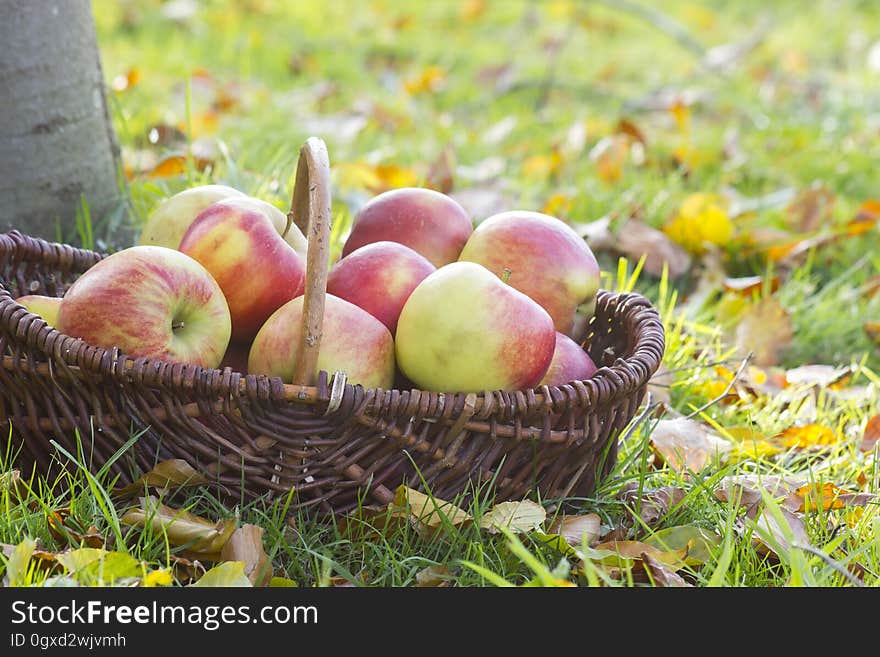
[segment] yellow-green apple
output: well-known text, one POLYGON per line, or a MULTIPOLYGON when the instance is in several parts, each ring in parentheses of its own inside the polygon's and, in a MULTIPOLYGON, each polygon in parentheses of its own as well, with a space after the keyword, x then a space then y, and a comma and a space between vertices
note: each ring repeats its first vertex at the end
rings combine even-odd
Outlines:
POLYGON ((460 260, 473 262, 483 265, 498 276, 506 276, 509 284, 538 302, 552 316, 556 330, 569 334, 578 306, 588 306, 595 298, 600 284, 600 267, 590 247, 572 228, 558 218, 538 212, 515 210, 493 215, 480 223, 469 238, 460 255, 460 260))
POLYGON ((227 199, 213 204, 199 214, 184 234, 178 249, 202 264, 218 282, 228 302, 232 321, 232 341, 239 343, 249 343, 270 315, 287 301, 303 293, 305 280, 305 266, 302 258, 281 236, 267 214, 256 208, 250 199, 227 199))
POLYGON ((166 247, 138 245, 111 254, 88 269, 68 289, 61 302, 57 328, 68 335, 105 348, 117 347, 128 356, 189 363, 213 369, 220 363, 230 339, 231 323, 228 306, 220 287, 208 271, 194 259, 178 251, 166 247))
POLYGON ((208 184, 185 189, 163 200, 150 215, 142 228, 138 241, 139 245, 156 245, 177 249, 186 230, 198 214, 215 202, 232 197, 246 197, 244 193, 229 186, 217 184, 208 184))
POLYGON ((549 368, 540 382, 541 385, 556 386, 565 384, 572 381, 588 379, 594 374, 597 368, 593 360, 579 344, 564 334, 557 332, 554 353, 549 368))
POLYGON ((531 298, 507 284, 483 266, 469 262, 454 262, 439 268, 423 280, 410 295, 400 315, 395 339, 397 362, 403 374, 421 388, 441 392, 469 392, 526 389, 537 385, 549 367, 555 347, 555 332, 550 315, 531 298))
MULTIPOLYGON (((360 384, 366 388, 392 388, 394 377, 394 341, 388 329, 377 319, 359 307, 335 296, 326 294, 321 339, 317 364, 319 370, 327 371, 331 375, 337 371, 345 372, 349 383, 360 384)), ((295 373, 297 349, 301 339, 301 324, 304 301, 303 295, 285 303, 271 315, 256 335, 250 349, 247 367, 248 374, 262 374, 279 377, 290 383, 295 373)))
POLYGON ((367 201, 355 215, 350 233, 342 250, 343 257, 366 244, 387 240, 404 244, 424 256, 436 267, 455 261, 473 229, 472 221, 462 206, 450 196, 428 188, 406 187, 386 191, 367 201))
POLYGON ((408 247, 396 242, 382 241, 365 245, 353 251, 335 263, 328 273, 327 292, 357 305, 381 321, 394 336, 400 311, 413 289, 426 277, 436 269, 433 264, 421 255, 408 247))
POLYGON ((61 301, 61 297, 54 297, 45 295, 33 294, 29 294, 17 297, 16 302, 23 306, 31 313, 41 316, 49 325, 57 328, 58 316, 61 301))

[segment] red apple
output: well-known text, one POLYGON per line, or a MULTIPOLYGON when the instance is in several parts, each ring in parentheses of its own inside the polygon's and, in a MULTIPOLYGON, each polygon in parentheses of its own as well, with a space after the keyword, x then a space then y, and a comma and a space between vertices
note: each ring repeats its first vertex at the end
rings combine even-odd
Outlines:
POLYGON ((397 362, 402 372, 420 388, 440 392, 476 392, 488 390, 516 390, 535 387, 547 371, 555 349, 555 331, 549 314, 534 301, 503 281, 483 266, 469 262, 456 262, 441 267, 424 279, 410 295, 400 315, 395 339, 397 362))
POLYGON ((77 279, 65 294, 60 305, 57 328, 64 333, 103 348, 117 347, 128 356, 190 363, 207 368, 215 368, 222 359, 230 338, 231 324, 228 306, 220 288, 208 271, 192 258, 176 250, 158 246, 134 246, 114 253, 92 266, 77 279))
POLYGON ((57 328, 59 310, 62 298, 36 294, 29 294, 16 298, 16 302, 25 307, 31 313, 41 316, 49 325, 57 328))
MULTIPOLYGON (((360 384, 366 388, 389 388, 393 385, 395 364, 393 339, 387 328, 377 319, 359 307, 335 296, 326 294, 321 340, 319 348, 318 369, 326 371, 331 375, 337 371, 345 372, 349 383, 360 384)), ((301 325, 304 296, 300 296, 286 303, 271 315, 256 335, 250 350, 247 368, 248 373, 278 376, 288 382, 292 381, 296 365, 296 352, 301 339, 301 325)))
POLYGON ((462 248, 473 230, 472 221, 460 204, 448 195, 427 188, 407 187, 383 192, 368 201, 355 215, 351 231, 342 250, 342 257, 367 244, 380 241, 392 241, 406 245, 428 259, 436 268, 457 260, 462 248))
POLYGON ((556 330, 568 334, 571 329, 576 309, 580 306, 588 307, 597 294, 600 281, 600 268, 593 253, 583 238, 564 222, 550 215, 527 211, 508 211, 491 216, 478 225, 462 250, 460 260, 481 264, 500 277, 509 276, 507 282, 539 303, 552 316, 556 330))
POLYGON ((360 247, 338 261, 330 270, 327 281, 327 292, 350 302, 365 310, 384 324, 394 336, 400 311, 412 291, 422 280, 436 269, 427 259, 408 247, 396 242, 380 241, 360 247))
POLYGON ((217 367, 221 369, 228 367, 237 372, 246 374, 250 345, 231 342, 230 343, 220 363, 217 367))
POLYGON ((576 342, 564 334, 557 332, 554 353, 549 368, 539 384, 543 385, 554 386, 562 385, 577 380, 583 380, 591 377, 597 369, 595 364, 587 352, 576 342))
POLYGON ((303 260, 292 246, 283 239, 269 217, 248 199, 228 199, 211 205, 194 220, 181 240, 180 251, 192 257, 204 266, 216 279, 228 302, 232 321, 232 341, 239 343, 250 342, 267 318, 284 303, 304 292, 305 268, 303 260))

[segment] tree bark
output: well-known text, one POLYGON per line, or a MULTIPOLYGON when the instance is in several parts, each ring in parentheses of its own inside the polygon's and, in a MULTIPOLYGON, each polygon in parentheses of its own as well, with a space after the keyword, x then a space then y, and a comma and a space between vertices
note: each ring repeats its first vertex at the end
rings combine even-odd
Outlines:
POLYGON ((109 114, 90 0, 0 0, 0 230, 15 228, 33 236, 77 242, 76 217, 84 197, 96 237, 124 234, 128 221, 118 145, 109 114))

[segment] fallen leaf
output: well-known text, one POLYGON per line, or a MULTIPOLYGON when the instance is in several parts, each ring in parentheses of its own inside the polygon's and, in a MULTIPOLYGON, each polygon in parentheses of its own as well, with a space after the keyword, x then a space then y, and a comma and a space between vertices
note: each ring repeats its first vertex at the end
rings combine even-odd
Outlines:
POLYGON ((491 533, 498 533, 500 529, 509 529, 515 532, 526 532, 540 527, 546 518, 546 511, 544 507, 530 500, 508 501, 497 504, 490 510, 481 516, 480 527, 487 530, 491 533))
POLYGON ((415 577, 416 587, 442 587, 449 586, 452 576, 451 572, 447 565, 443 564, 439 564, 426 567, 418 572, 415 577))
POLYGON ((800 487, 792 493, 782 502, 782 506, 790 511, 798 513, 807 513, 821 510, 825 511, 841 509, 849 507, 861 507, 875 502, 878 496, 873 494, 849 492, 830 482, 812 483, 800 487))
POLYGON ((659 420, 651 435, 651 444, 656 454, 674 470, 699 472, 713 459, 722 459, 731 449, 731 442, 707 431, 703 425, 694 420, 686 418, 676 418, 669 420, 659 420))
POLYGON ((3 551, 7 558, 4 575, 3 586, 8 587, 14 587, 25 586, 29 583, 27 574, 31 558, 36 548, 37 544, 35 539, 26 538, 16 545, 11 547, 8 553, 5 545, 3 551))
POLYGON ((439 90, 445 81, 448 73, 442 67, 436 66, 429 66, 422 71, 407 79, 404 83, 405 90, 410 94, 414 95, 423 93, 432 92, 439 90))
POLYGON ((574 198, 566 194, 557 192, 551 195, 544 204, 541 210, 542 213, 565 219, 569 215, 574 205, 574 198))
POLYGON ((803 480, 775 475, 760 475, 748 474, 746 475, 732 475, 724 477, 719 484, 713 491, 716 498, 723 502, 736 502, 747 507, 755 507, 762 499, 762 489, 771 497, 778 498, 789 494, 803 484, 803 480))
POLYGON ((625 164, 629 161, 630 153, 631 138, 622 134, 615 134, 601 138, 589 152, 589 158, 595 165, 600 179, 606 183, 615 183, 622 177, 625 164))
POLYGON ((666 233, 651 227, 640 221, 631 219, 622 225, 617 233, 616 249, 634 261, 638 261, 643 255, 645 259, 643 268, 645 272, 657 277, 661 276, 665 265, 668 269, 669 277, 673 279, 677 278, 690 269, 692 261, 690 254, 681 246, 673 241, 666 233))
POLYGON ((869 321, 863 324, 863 328, 865 332, 872 341, 876 345, 880 348, 880 321, 874 322, 869 321))
POLYGON ((793 322, 790 315, 774 297, 767 297, 748 307, 735 330, 734 340, 741 353, 753 353, 753 364, 760 366, 775 365, 780 362, 783 353, 791 343, 794 336, 793 322))
POLYGON ((473 520, 470 514, 449 502, 430 496, 401 484, 397 489, 393 503, 396 508, 412 517, 429 530, 435 530, 442 527, 447 523, 454 527, 473 520))
POLYGON ((252 587, 251 582, 245 574, 245 564, 239 561, 228 561, 219 564, 210 569, 197 581, 189 586, 194 587, 218 587, 222 588, 235 587, 252 587))
POLYGON ((46 518, 49 531, 55 540, 73 547, 81 547, 102 548, 105 543, 105 539, 94 525, 89 526, 83 533, 67 525, 70 509, 61 509, 48 512, 46 518))
POLYGON ((752 538, 757 550, 762 553, 766 554, 770 553, 778 555, 782 552, 788 552, 794 544, 810 545, 803 517, 779 506, 780 519, 765 507, 754 521, 752 538))
POLYGON ((802 233, 815 231, 830 220, 836 200, 836 196, 827 186, 820 182, 801 192, 792 202, 787 209, 788 214, 792 221, 796 230, 802 233))
POLYGON ((153 531, 159 534, 165 533, 170 543, 177 547, 185 547, 188 553, 215 561, 224 546, 236 529, 237 522, 233 519, 225 519, 213 523, 183 510, 174 509, 160 503, 155 496, 140 497, 141 506, 127 511, 119 521, 123 524, 144 527, 149 525, 153 531))
POLYGON ((450 194, 454 187, 455 154, 451 148, 445 148, 439 155, 429 168, 425 178, 425 186, 445 194, 450 194))
POLYGON ((358 162, 344 162, 334 167, 334 172, 341 187, 346 188, 365 189, 376 194, 395 188, 417 186, 419 179, 418 174, 411 169, 393 164, 374 164, 360 161, 358 162))
POLYGON ((722 541, 721 536, 715 533, 694 525, 680 525, 662 529, 645 538, 644 542, 657 548, 663 550, 681 551, 686 550, 684 558, 687 565, 694 566, 700 566, 711 560, 713 550, 719 546, 722 541))
POLYGON ((81 548, 57 554, 56 559, 75 579, 85 585, 92 586, 102 584, 112 585, 120 580, 138 578, 143 574, 142 564, 130 554, 116 551, 110 552, 103 549, 91 548, 81 548))
POLYGON ((860 451, 865 452, 872 452, 880 439, 880 415, 877 415, 870 418, 867 422, 863 433, 863 437, 860 446, 860 451))
POLYGON ((651 583, 656 587, 694 587, 684 579, 682 577, 646 552, 640 555, 644 569, 648 573, 651 583))
POLYGON ((790 427, 777 434, 776 438, 786 447, 802 449, 818 446, 825 446, 835 444, 841 440, 841 436, 828 427, 820 424, 811 423, 798 426, 790 427))
MULTIPOLYGON (((735 293, 746 297, 750 297, 757 293, 763 292, 765 287, 765 280, 763 276, 746 276, 748 277, 724 278, 723 286, 726 291, 735 293)), ((780 279, 777 275, 771 279, 769 286, 769 292, 772 293, 779 289, 780 279)))
POLYGON ((146 587, 167 586, 171 585, 174 580, 170 570, 165 568, 153 570, 143 577, 142 586, 146 587))
POLYGON ((553 522, 548 530, 548 535, 558 535, 569 545, 577 549, 584 545, 591 545, 601 536, 601 519, 596 513, 590 513, 582 515, 562 515, 553 522))
POLYGON ((642 554, 647 554, 666 566, 676 570, 684 566, 687 549, 681 550, 662 550, 643 542, 637 541, 615 540, 597 544, 596 546, 587 549, 586 556, 592 561, 606 565, 614 566, 623 563, 624 567, 630 566, 635 562, 642 562, 642 554))
POLYGON ((684 498, 686 493, 683 488, 671 486, 652 489, 644 489, 639 493, 639 486, 637 482, 630 482, 622 490, 618 497, 630 507, 638 516, 646 526, 651 527, 655 525, 665 516, 669 513, 670 509, 678 505, 684 498))
POLYGON ((836 367, 829 365, 814 364, 816 365, 807 365, 787 370, 785 374, 785 380, 787 385, 799 385, 816 386, 822 388, 826 388, 841 381, 844 377, 851 373, 851 367, 836 367))
POLYGON ((554 176, 558 173, 564 162, 562 155, 557 150, 553 150, 548 154, 535 154, 528 157, 522 162, 522 174, 524 178, 529 179, 545 180, 554 176))
POLYGON ((708 245, 726 247, 734 235, 734 225, 726 210, 727 201, 722 197, 714 194, 696 193, 685 198, 674 217, 663 226, 663 231, 675 242, 693 254, 700 255, 705 253, 708 245))
POLYGON ((263 545, 263 528, 252 524, 246 524, 234 531, 220 551, 220 558, 224 561, 241 561, 244 565, 244 572, 253 586, 263 586, 272 578, 273 572, 271 563, 263 545))
POLYGON ((114 493, 123 497, 128 497, 144 492, 146 488, 151 487, 164 489, 169 488, 178 488, 190 486, 196 486, 208 483, 207 479, 182 459, 170 459, 159 463, 151 470, 129 485, 116 489, 114 493))
POLYGON ((159 178, 170 177, 183 174, 186 170, 186 158, 181 155, 172 155, 163 159, 157 164, 153 168, 149 173, 149 177, 154 178, 159 178))
POLYGON ((629 136, 636 142, 640 143, 644 146, 647 145, 647 141, 643 132, 635 123, 633 120, 626 118, 621 118, 616 125, 615 132, 629 136))

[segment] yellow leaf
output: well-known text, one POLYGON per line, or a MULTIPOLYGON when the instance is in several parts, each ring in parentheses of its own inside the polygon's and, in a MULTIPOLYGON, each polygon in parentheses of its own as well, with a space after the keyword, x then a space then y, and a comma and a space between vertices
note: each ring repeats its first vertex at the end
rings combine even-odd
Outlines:
POLYGON ((510 501, 497 504, 481 517, 480 527, 487 530, 491 533, 498 533, 499 528, 507 528, 516 531, 526 531, 538 528, 546 518, 546 510, 540 505, 530 500, 510 501))
POLYGON ((679 132, 685 133, 689 132, 690 128, 691 112, 689 106, 679 99, 677 99, 669 108, 668 110, 675 120, 676 126, 679 132))
POLYGON ((793 496, 796 499, 797 507, 793 509, 796 512, 812 512, 820 509, 825 510, 845 508, 846 504, 838 498, 840 494, 846 492, 831 482, 826 482, 823 484, 808 484, 800 487, 794 491, 793 496))
POLYGON ((880 322, 872 322, 870 321, 863 324, 863 328, 865 332, 872 341, 880 348, 880 322))
POLYGON ((464 22, 472 22, 480 18, 485 12, 487 3, 486 0, 466 0, 463 5, 461 11, 461 16, 464 22))
POLYGON ((335 167, 334 172, 340 187, 348 189, 365 189, 375 194, 395 188, 414 186, 418 184, 419 178, 415 172, 409 169, 392 164, 382 164, 374 165, 363 161, 343 163, 335 167))
POLYGON ((416 94, 435 91, 445 82, 446 76, 446 71, 442 67, 436 66, 429 66, 420 73, 408 79, 404 82, 404 86, 407 92, 414 95, 416 94))
POLYGON ((547 199, 541 211, 545 214, 562 218, 568 215, 572 209, 574 204, 574 200, 571 196, 561 193, 555 193, 547 199))
POLYGON ((169 569, 159 569, 149 572, 143 579, 143 586, 147 587, 164 586, 168 586, 174 581, 169 569))
POLYGON ((735 342, 741 353, 753 353, 753 362, 760 366, 770 366, 778 363, 784 350, 788 347, 793 338, 794 332, 791 316, 774 297, 768 297, 749 307, 742 317, 735 331, 735 342))
POLYGON ((618 181, 622 177, 623 169, 629 158, 631 136, 617 133, 603 138, 591 149, 589 156, 596 166, 599 177, 606 183, 612 183, 618 181))
POLYGON ((825 446, 835 444, 841 439, 840 435, 836 433, 828 427, 820 424, 807 424, 801 426, 791 427, 777 434, 777 438, 781 440, 782 445, 786 447, 803 448, 807 448, 817 446, 825 446))
POLYGON ((455 526, 472 520, 470 514, 449 502, 425 494, 401 484, 397 489, 395 494, 394 505, 407 510, 410 515, 424 526, 430 529, 440 528, 446 521, 455 526))
POLYGON ((673 240, 695 254, 705 254, 707 244, 724 246, 734 237, 734 226, 727 212, 725 202, 715 195, 698 193, 687 197, 681 205, 677 214, 662 229, 673 240))
POLYGON ((186 158, 181 155, 173 155, 165 158, 158 163, 149 173, 149 177, 154 178, 170 177, 182 174, 186 171, 186 158))
POLYGON ((558 173, 563 163, 563 159, 561 155, 558 151, 553 151, 547 155, 539 154, 528 157, 523 163, 522 168, 523 175, 528 178, 546 179, 558 173))

